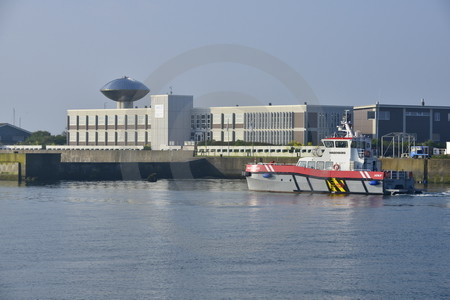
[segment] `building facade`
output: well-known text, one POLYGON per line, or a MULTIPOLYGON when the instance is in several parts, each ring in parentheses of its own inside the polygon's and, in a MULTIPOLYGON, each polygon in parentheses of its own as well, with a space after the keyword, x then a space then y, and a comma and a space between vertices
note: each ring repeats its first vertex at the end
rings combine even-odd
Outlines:
POLYGON ((210 140, 226 142, 234 142, 238 140, 249 142, 257 142, 278 145, 285 145, 293 141, 295 141, 305 145, 310 144, 318 144, 321 138, 328 136, 335 132, 338 125, 345 110, 352 110, 351 106, 329 106, 307 105, 280 105, 274 106, 271 105, 267 106, 247 106, 225 107, 212 107, 206 110, 193 109, 192 120, 196 122, 192 128, 194 132, 199 129, 196 125, 206 126, 209 132, 202 136, 206 136, 210 140))
POLYGON ((318 145, 322 138, 329 136, 335 132, 345 110, 353 111, 353 124, 355 130, 376 139, 394 132, 407 133, 416 137, 416 142, 421 143, 430 140, 443 143, 450 140, 450 107, 417 105, 411 106, 379 104, 363 106, 291 105, 245 106, 193 108, 193 96, 173 95, 151 95, 151 106, 143 108, 132 108, 69 110, 67 118, 68 138, 68 145, 111 146, 142 146, 149 145, 156 150, 183 146, 189 141, 208 141, 235 142, 239 140, 247 142, 256 142, 277 145, 285 145, 293 141, 306 145, 318 145))
POLYGON ((443 144, 450 139, 450 106, 400 105, 374 104, 376 105, 360 106, 354 107, 353 111, 354 117, 354 127, 363 133, 377 139, 381 139, 385 135, 395 132, 407 133, 416 137, 416 142, 421 143, 429 140, 443 144))
POLYGON ((22 142, 26 139, 31 135, 31 132, 10 124, 8 123, 0 123, 0 145, 11 145, 16 144, 20 142, 22 142))
POLYGON ((140 146, 151 145, 153 149, 157 150, 167 145, 177 146, 178 145, 183 145, 185 141, 190 139, 190 132, 189 123, 193 100, 192 96, 170 95, 155 95, 151 97, 152 107, 136 108, 99 109, 77 110, 68 110, 67 121, 67 125, 68 145, 77 146, 83 145, 98 146, 140 146))
POLYGON ((335 130, 345 110, 353 110, 350 106, 289 105, 248 106, 193 108, 193 96, 169 95, 151 95, 151 106, 142 108, 91 109, 85 110, 69 110, 67 118, 68 138, 68 144, 72 146, 140 146, 151 145, 152 149, 158 150, 176 146, 183 146, 189 141, 209 141, 234 142, 238 140, 249 142, 257 142, 276 145, 285 145, 294 140, 304 145, 310 144, 317 145, 321 138, 331 135, 335 130))

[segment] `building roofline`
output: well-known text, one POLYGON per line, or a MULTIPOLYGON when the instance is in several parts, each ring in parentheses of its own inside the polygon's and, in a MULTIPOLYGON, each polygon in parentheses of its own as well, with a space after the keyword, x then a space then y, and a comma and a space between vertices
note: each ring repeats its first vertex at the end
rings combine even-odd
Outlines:
POLYGON ((13 125, 9 123, 0 123, 0 127, 7 126, 8 126, 12 127, 21 131, 23 131, 29 134, 31 134, 33 133, 29 131, 14 125, 13 125))
POLYGON ((423 105, 425 106, 419 105, 408 105, 388 104, 372 104, 370 105, 358 106, 354 106, 354 110, 363 109, 380 107, 395 108, 415 108, 434 109, 450 109, 450 106, 437 106, 423 105))
POLYGON ((310 104, 288 104, 284 105, 252 105, 224 106, 211 106, 208 108, 238 108, 236 107, 243 108, 269 108, 273 107, 278 108, 288 107, 292 106, 297 107, 354 107, 351 105, 330 105, 310 104))
MULTIPOLYGON (((193 95, 189 95, 173 94, 150 94, 150 97, 155 96, 164 96, 179 97, 193 97, 193 95)), ((137 99, 136 101, 138 101, 137 99)))
POLYGON ((145 107, 141 108, 107 108, 89 109, 71 109, 67 110, 67 112, 76 111, 78 112, 83 111, 119 111, 117 110, 126 111, 141 110, 145 110, 152 109, 149 107, 145 107))

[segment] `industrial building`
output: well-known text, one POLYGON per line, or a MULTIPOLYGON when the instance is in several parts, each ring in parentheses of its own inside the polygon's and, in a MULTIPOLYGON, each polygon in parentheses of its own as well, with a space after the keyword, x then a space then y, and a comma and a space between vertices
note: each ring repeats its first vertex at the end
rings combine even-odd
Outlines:
POLYGON ((28 131, 11 124, 7 123, 0 123, 0 145, 6 145, 15 144, 21 142, 22 142, 32 134, 28 131))
POLYGON ((445 144, 445 142, 450 140, 450 106, 428 106, 422 101, 421 105, 403 105, 377 104, 365 106, 357 106, 353 108, 354 120, 354 127, 362 133, 376 139, 380 139, 385 135, 395 132, 406 133, 415 136, 417 143, 421 143, 429 140, 445 144))

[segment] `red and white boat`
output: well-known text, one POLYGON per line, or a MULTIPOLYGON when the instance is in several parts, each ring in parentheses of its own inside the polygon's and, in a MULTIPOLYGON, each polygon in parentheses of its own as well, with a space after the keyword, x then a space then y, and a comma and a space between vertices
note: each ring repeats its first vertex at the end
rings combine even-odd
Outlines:
POLYGON ((246 165, 245 176, 250 190, 276 192, 301 192, 324 193, 355 194, 385 194, 416 193, 414 186, 415 181, 411 172, 403 171, 381 171, 380 163, 372 152, 370 139, 359 134, 354 134, 348 112, 346 112, 335 136, 322 139, 322 145, 313 151, 313 156, 299 158, 296 165, 291 165, 272 163, 255 163, 246 165))

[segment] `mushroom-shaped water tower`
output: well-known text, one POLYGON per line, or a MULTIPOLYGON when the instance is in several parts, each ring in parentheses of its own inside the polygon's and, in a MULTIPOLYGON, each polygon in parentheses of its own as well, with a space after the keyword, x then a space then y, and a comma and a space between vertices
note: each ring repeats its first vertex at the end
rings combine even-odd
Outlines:
POLYGON ((102 87, 100 91, 108 98, 117 102, 117 108, 133 108, 133 102, 142 98, 150 92, 149 88, 142 83, 136 80, 126 76, 113 80, 108 83, 102 87))

